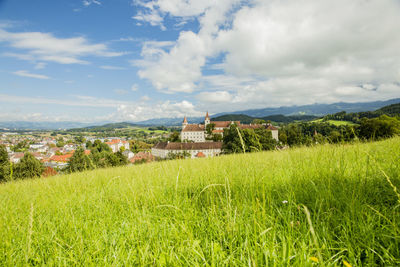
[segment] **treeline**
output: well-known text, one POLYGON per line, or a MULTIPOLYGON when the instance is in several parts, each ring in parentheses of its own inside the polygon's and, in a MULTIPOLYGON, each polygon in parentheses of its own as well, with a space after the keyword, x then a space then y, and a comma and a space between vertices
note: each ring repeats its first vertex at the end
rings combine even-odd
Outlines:
POLYGON ((279 129, 279 142, 273 139, 270 131, 262 128, 256 129, 239 129, 235 124, 224 131, 223 143, 223 149, 224 153, 228 154, 232 153, 253 152, 265 150, 271 150, 281 146, 295 146, 332 143, 350 142, 354 140, 378 140, 395 136, 400 134, 400 119, 383 115, 378 117, 370 119, 366 118, 362 118, 359 125, 341 125, 339 126, 323 122, 307 122, 291 123, 284 126, 279 129))
POLYGON ((358 123, 359 124, 363 118, 367 118, 369 119, 373 118, 377 118, 383 115, 392 116, 392 117, 399 116, 400 116, 400 102, 399 104, 395 104, 387 106, 384 107, 375 111, 360 112, 352 113, 347 113, 344 111, 333 114, 330 114, 323 117, 323 121, 331 120, 346 121, 350 121, 354 123, 358 123))
POLYGON ((240 122, 245 124, 254 123, 261 120, 266 122, 270 121, 278 123, 288 123, 298 121, 307 121, 315 119, 319 117, 312 115, 288 115, 288 116, 280 114, 266 116, 264 117, 254 117, 242 114, 225 114, 227 115, 222 115, 211 119, 214 121, 240 121, 240 122))
POLYGON ((374 118, 361 118, 358 125, 342 125, 338 126, 328 123, 320 122, 308 122, 288 124, 280 129, 279 135, 279 139, 282 144, 286 144, 290 146, 303 145, 309 145, 317 143, 331 143, 348 142, 355 139, 366 140, 377 140, 394 136, 400 134, 400 120, 395 117, 390 117, 386 115, 384 115, 374 118))

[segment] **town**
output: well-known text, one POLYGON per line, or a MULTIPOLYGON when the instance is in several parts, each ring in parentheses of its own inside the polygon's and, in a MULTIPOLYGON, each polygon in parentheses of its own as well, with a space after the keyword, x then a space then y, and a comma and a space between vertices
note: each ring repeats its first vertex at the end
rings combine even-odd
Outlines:
MULTIPOLYGON (((68 135, 64 132, 44 131, 34 132, 30 131, 24 132, 15 132, 5 131, 1 133, 0 144, 5 146, 10 161, 14 164, 19 163, 26 153, 29 153, 35 158, 41 162, 45 168, 46 172, 54 174, 64 172, 67 168, 70 161, 77 149, 82 149, 86 156, 90 156, 93 152, 93 147, 96 147, 96 152, 100 152, 105 149, 111 153, 119 153, 123 163, 130 164, 137 164, 156 160, 171 159, 179 157, 184 157, 197 158, 218 156, 222 153, 223 147, 223 137, 224 131, 228 130, 232 124, 242 130, 247 129, 262 129, 271 133, 272 139, 278 143, 278 129, 269 123, 249 124, 243 124, 239 121, 212 121, 207 111, 203 123, 195 124, 189 124, 186 117, 184 117, 181 128, 174 127, 167 132, 165 127, 161 127, 164 131, 158 133, 158 135, 153 131, 153 135, 149 135, 146 143, 142 138, 114 136, 114 132, 110 132, 108 137, 104 132, 95 133, 80 132, 76 133, 73 129, 68 135), (172 140, 170 136, 179 133, 179 138, 172 140)), ((110 166, 115 166, 111 162, 110 166)))

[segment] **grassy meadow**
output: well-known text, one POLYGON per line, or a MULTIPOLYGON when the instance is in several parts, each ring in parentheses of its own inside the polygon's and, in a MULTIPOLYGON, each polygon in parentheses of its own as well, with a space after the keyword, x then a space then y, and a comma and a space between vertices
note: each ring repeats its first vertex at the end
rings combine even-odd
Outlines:
POLYGON ((387 140, 365 144, 325 145, 270 152, 234 155, 203 159, 166 161, 142 165, 105 169, 41 179, 17 181, 0 185, 0 266, 38 265, 87 266, 122 266, 141 265, 164 266, 323 266, 400 265, 400 195, 396 188, 400 190, 400 137, 387 140))
MULTIPOLYGON (((327 123, 334 124, 332 125, 338 126, 347 125, 352 126, 357 125, 357 124, 350 121, 346 121, 332 120, 326 120, 328 121, 324 121, 327 123)), ((318 119, 316 120, 312 121, 314 122, 324 122, 323 120, 324 119, 318 119)))

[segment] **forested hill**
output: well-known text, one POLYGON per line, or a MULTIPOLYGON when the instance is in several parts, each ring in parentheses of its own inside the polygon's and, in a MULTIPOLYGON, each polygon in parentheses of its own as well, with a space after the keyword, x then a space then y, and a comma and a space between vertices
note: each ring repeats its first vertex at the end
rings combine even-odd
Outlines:
POLYGON ((392 104, 381 108, 374 111, 370 111, 353 113, 347 113, 344 111, 333 114, 326 115, 323 119, 326 120, 350 121, 354 123, 359 123, 362 118, 375 118, 383 115, 392 116, 390 117, 396 116, 400 116, 400 103, 396 103, 398 104, 392 104))
POLYGON ((270 121, 280 123, 287 123, 297 121, 304 121, 313 120, 318 117, 317 116, 309 115, 298 115, 286 116, 281 114, 273 115, 262 117, 254 117, 242 114, 228 114, 220 116, 211 119, 214 121, 240 121, 241 123, 245 123, 247 124, 252 122, 256 119, 261 119, 266 121, 270 121))
POLYGON ((400 103, 396 103, 398 104, 394 104, 387 106, 386 106, 378 110, 376 110, 385 114, 394 116, 399 115, 400 115, 400 103))

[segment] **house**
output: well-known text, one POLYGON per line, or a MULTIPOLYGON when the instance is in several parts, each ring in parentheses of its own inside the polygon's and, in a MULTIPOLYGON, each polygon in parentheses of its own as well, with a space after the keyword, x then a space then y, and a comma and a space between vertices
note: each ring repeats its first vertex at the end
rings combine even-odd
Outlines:
POLYGON ((198 124, 188 124, 186 116, 182 124, 181 139, 182 142, 188 141, 201 142, 205 142, 205 129, 204 125, 198 124))
POLYGON ((112 139, 111 141, 107 142, 105 142, 111 149, 113 153, 120 151, 121 147, 123 147, 127 150, 129 150, 129 143, 128 141, 124 141, 119 139, 112 139))
POLYGON ((188 143, 166 142, 160 142, 152 148, 152 154, 156 157, 162 158, 166 158, 169 153, 181 153, 185 151, 190 154, 191 158, 202 157, 210 157, 217 156, 221 153, 222 149, 222 142, 202 142, 188 143))

